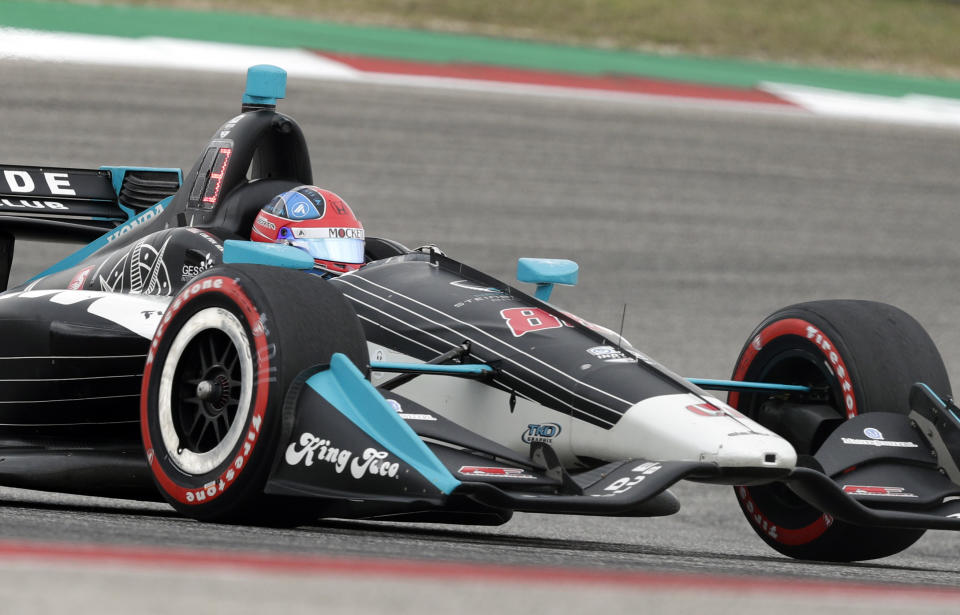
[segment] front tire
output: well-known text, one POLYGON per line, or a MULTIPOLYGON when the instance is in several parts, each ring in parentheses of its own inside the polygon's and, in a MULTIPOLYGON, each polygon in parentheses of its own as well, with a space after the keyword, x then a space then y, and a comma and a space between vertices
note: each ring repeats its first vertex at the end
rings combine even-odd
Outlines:
POLYGON ((159 491, 174 508, 188 517, 211 521, 280 524, 301 522, 309 502, 266 496, 263 491, 283 435, 283 402, 291 382, 307 367, 328 362, 333 352, 342 352, 363 370, 369 363, 363 330, 351 306, 337 289, 321 278, 301 272, 254 265, 227 265, 210 269, 191 281, 170 304, 154 336, 146 363, 141 394, 141 430, 148 461, 159 491))
MULTIPOLYGON (((841 300, 808 302, 786 307, 769 316, 754 330, 740 353, 732 379, 808 385, 816 391, 814 399, 798 399, 829 406, 836 411, 838 421, 867 412, 908 412, 908 395, 913 382, 925 382, 942 395, 950 395, 950 384, 942 359, 928 334, 916 320, 894 306, 868 301, 841 300)), ((838 521, 808 505, 781 483, 735 488, 738 501, 752 528, 774 549, 793 558, 834 561, 859 561, 889 556, 909 547, 923 535, 924 530, 867 528, 838 521)), ((730 393, 728 403, 756 420, 767 395, 730 393)))

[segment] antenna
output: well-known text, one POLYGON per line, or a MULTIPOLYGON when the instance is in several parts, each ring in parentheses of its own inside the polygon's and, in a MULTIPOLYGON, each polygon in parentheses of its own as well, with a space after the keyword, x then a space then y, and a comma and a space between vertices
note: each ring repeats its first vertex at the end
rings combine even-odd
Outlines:
POLYGON ((627 303, 624 303, 621 320, 620 329, 618 334, 617 349, 622 351, 623 332, 625 320, 625 316, 627 308, 627 303))

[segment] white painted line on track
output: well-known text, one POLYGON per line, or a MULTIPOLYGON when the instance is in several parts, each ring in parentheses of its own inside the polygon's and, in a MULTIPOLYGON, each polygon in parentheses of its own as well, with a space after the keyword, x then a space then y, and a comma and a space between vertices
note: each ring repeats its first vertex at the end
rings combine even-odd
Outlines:
POLYGON ((284 68, 290 76, 333 79, 356 79, 360 73, 355 69, 305 50, 216 43, 157 37, 134 38, 38 31, 8 28, 0 28, 0 59, 19 59, 40 61, 135 67, 180 69, 228 73, 245 72, 248 67, 257 64, 273 64, 284 68))
POLYGON ((0 27, 0 59, 113 66, 155 68, 241 74, 254 64, 271 64, 282 67, 291 77, 324 80, 346 81, 395 86, 596 101, 770 114, 808 115, 807 111, 797 106, 596 90, 546 85, 499 82, 474 79, 365 72, 307 50, 204 42, 160 37, 131 38, 41 31, 0 27))
POLYGON ((779 83, 762 83, 760 89, 792 102, 818 115, 876 121, 915 124, 942 125, 960 127, 960 100, 947 98, 911 94, 900 97, 852 93, 813 87, 779 83))
POLYGON ((501 82, 477 79, 365 72, 307 50, 207 42, 159 37, 136 38, 41 31, 0 27, 0 60, 9 59, 116 66, 175 69, 227 73, 241 73, 254 64, 272 64, 284 68, 291 77, 528 96, 553 97, 634 104, 678 106, 782 115, 812 115, 902 124, 942 126, 960 128, 960 100, 916 95, 897 97, 860 94, 782 83, 762 83, 760 89, 787 100, 797 106, 586 89, 563 86, 501 82))

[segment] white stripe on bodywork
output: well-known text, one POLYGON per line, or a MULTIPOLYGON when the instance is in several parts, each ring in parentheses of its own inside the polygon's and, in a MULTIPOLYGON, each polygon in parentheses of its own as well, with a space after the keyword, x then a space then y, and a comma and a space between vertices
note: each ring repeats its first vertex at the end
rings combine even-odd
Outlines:
MULTIPOLYGON (((523 382, 532 389, 554 400, 559 404, 568 408, 574 413, 588 416, 592 419, 612 426, 614 422, 594 415, 580 409, 574 405, 551 394, 525 380, 520 376, 506 369, 501 368, 500 372, 513 377, 518 381, 523 382)), ((411 329, 432 337, 454 349, 457 345, 402 320, 396 316, 374 307, 354 297, 345 295, 349 299, 372 310, 401 323, 411 329)), ((397 331, 386 326, 381 321, 377 321, 357 315, 362 319, 383 329, 388 332, 411 342, 439 355, 442 351, 432 348, 397 331)), ((506 386, 506 384, 496 379, 493 380, 506 386)), ((473 357, 479 360, 480 358, 470 353, 473 357)), ((478 343, 479 346, 492 350, 478 343)), ((525 366, 518 364, 521 368, 525 366)))
MULTIPOLYGON (((634 403, 591 385, 536 357, 531 355, 486 331, 474 325, 458 319, 453 316, 392 289, 376 283, 366 278, 358 276, 353 279, 361 280, 379 288, 386 292, 403 298, 425 308, 437 313, 500 343, 514 351, 518 354, 522 355, 583 387, 597 392, 610 398, 628 405, 634 403)), ((454 329, 430 319, 383 297, 362 289, 348 281, 349 285, 389 303, 452 332, 457 333, 454 329)), ((557 383, 558 387, 580 398, 618 414, 623 413, 596 401, 588 399, 569 390, 557 383)), ((534 373, 532 369, 517 363, 521 367, 534 373)), ((493 352, 492 348, 480 345, 493 352)), ((498 356, 504 354, 497 352, 498 356)))
MULTIPOLYGON (((611 411, 616 414, 622 414, 613 409, 574 393, 557 383, 546 378, 527 367, 512 359, 501 355, 489 347, 477 341, 473 341, 474 344, 500 356, 504 361, 508 361, 554 385, 558 388, 567 392, 574 396, 611 411)), ((532 384, 523 378, 505 369, 501 368, 502 373, 510 375, 546 396, 580 414, 584 414, 609 425, 613 425, 612 421, 598 417, 575 406, 569 402, 564 401, 532 384)), ((457 345, 402 320, 394 315, 375 308, 352 297, 347 296, 352 300, 403 324, 412 329, 439 340, 453 348, 457 345)), ((388 303, 449 331, 456 333, 456 331, 429 319, 410 310, 384 299, 388 303)), ((370 292, 350 285, 360 291, 381 299, 383 298, 370 292)), ((385 329, 390 330, 381 323, 376 323, 385 329)))
POLYGON ((102 293, 101 297, 93 302, 88 308, 88 312, 117 324, 147 339, 151 339, 164 313, 172 298, 147 295, 131 295, 115 293, 102 293))
POLYGON ((98 400, 140 397, 139 393, 134 394, 131 394, 104 396, 97 396, 77 398, 54 399, 44 400, 4 400, 0 401, 0 404, 34 404, 49 403, 72 402, 98 400))

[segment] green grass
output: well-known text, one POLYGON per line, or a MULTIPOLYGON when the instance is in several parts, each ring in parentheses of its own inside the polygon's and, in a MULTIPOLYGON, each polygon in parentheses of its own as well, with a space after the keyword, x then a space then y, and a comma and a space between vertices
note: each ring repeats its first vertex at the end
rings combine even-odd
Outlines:
POLYGON ((105 0, 112 4, 133 4, 260 13, 363 24, 478 34, 519 39, 568 43, 598 47, 745 58, 826 66, 860 68, 960 78, 960 0, 214 0, 105 0))

